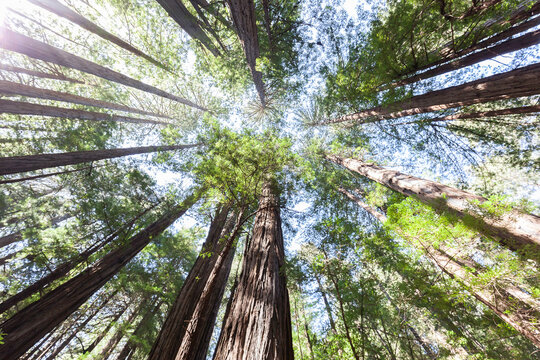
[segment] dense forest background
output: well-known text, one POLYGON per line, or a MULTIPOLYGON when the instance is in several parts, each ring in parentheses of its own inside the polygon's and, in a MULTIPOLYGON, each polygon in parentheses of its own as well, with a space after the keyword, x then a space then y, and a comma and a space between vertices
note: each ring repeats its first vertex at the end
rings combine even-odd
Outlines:
POLYGON ((540 0, 281 0, 0 0, 0 359, 310 359, 540 359, 540 130, 540 0))

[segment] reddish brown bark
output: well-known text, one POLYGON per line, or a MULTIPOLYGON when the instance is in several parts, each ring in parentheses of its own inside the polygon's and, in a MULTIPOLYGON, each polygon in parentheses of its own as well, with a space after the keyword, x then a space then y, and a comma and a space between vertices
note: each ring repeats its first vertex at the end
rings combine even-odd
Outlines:
POLYGON ((174 207, 168 211, 156 221, 129 239, 126 244, 113 250, 76 276, 45 295, 39 300, 31 304, 0 325, 1 330, 6 333, 5 342, 0 348, 4 360, 13 360, 17 359, 28 350, 43 336, 75 311, 98 290, 104 285, 150 242, 186 212, 197 200, 202 193, 198 191, 186 199, 183 204, 174 207))
POLYGON ((283 273, 284 253, 278 196, 274 185, 269 181, 264 184, 253 228, 253 235, 250 242, 246 246, 242 268, 237 288, 230 300, 230 304, 226 314, 214 356, 215 360, 233 359, 238 360, 265 360, 276 359, 284 360, 293 359, 292 336, 289 299, 286 284, 286 278, 283 273))
POLYGON ((0 114, 4 113, 22 115, 35 115, 85 120, 94 121, 112 121, 133 123, 142 124, 147 124, 168 125, 167 122, 116 115, 106 113, 58 107, 17 101, 5 100, 0 100, 0 114))
POLYGON ((192 336, 190 347, 192 351, 188 353, 179 352, 189 324, 195 319, 195 311, 210 278, 213 269, 217 264, 218 256, 227 242, 233 242, 235 238, 231 237, 235 219, 233 215, 227 219, 230 212, 228 207, 224 207, 218 210, 210 226, 206 240, 203 245, 201 252, 184 283, 177 298, 171 309, 149 356, 149 360, 186 359, 206 359, 207 352, 216 317, 227 281, 234 256, 234 251, 229 251, 219 272, 219 278, 210 289, 215 292, 214 296, 209 297, 204 307, 204 311, 208 314, 206 321, 199 321, 198 325, 204 329, 193 329, 200 336, 192 336))
POLYGON ((191 144, 189 145, 153 146, 113 149, 99 150, 82 151, 53 154, 43 154, 0 158, 0 175, 5 175, 48 168, 60 166, 73 165, 81 163, 114 158, 131 155, 162 151, 168 151, 186 149, 198 146, 200 144, 191 144))
POLYGON ((99 77, 147 92, 205 111, 208 110, 181 97, 166 92, 155 87, 134 79, 90 61, 26 36, 10 30, 4 27, 0 26, 0 47, 12 51, 20 53, 33 58, 82 71, 99 77))
POLYGON ((537 258, 540 253, 540 217, 515 210, 511 210, 500 216, 487 216, 478 208, 478 204, 484 203, 488 200, 477 195, 432 181, 419 178, 381 167, 355 159, 341 157, 334 155, 326 155, 327 159, 333 162, 407 196, 412 196, 438 210, 446 211, 458 216, 468 223, 472 223, 477 230, 490 237, 497 239, 502 244, 521 253, 524 257, 537 258))
POLYGON ((85 29, 101 37, 134 54, 143 58, 157 66, 171 72, 169 68, 133 46, 125 41, 114 35, 72 10, 68 7, 55 0, 29 0, 30 2, 43 8, 59 16, 63 17, 85 29))
POLYGON ((256 59, 260 56, 260 52, 257 31, 255 8, 253 0, 227 0, 235 29, 241 42, 252 77, 256 89, 262 104, 264 108, 266 103, 264 85, 261 72, 256 70, 256 59))
POLYGON ((141 110, 115 103, 88 98, 63 92, 39 88, 27 85, 3 80, 0 80, 0 94, 18 95, 65 102, 95 107, 111 109, 139 114, 166 118, 170 118, 170 117, 155 113, 141 110))
POLYGON ((467 83, 415 96, 407 100, 373 108, 319 123, 319 125, 339 123, 349 121, 356 123, 366 123, 441 110, 451 108, 506 99, 535 95, 540 93, 540 88, 537 84, 540 76, 540 64, 538 63, 467 83))
POLYGON ((19 73, 33 76, 43 78, 58 80, 71 82, 73 83, 84 84, 84 82, 79 80, 74 79, 58 74, 54 74, 31 70, 5 64, 0 64, 0 70, 2 70, 19 73))

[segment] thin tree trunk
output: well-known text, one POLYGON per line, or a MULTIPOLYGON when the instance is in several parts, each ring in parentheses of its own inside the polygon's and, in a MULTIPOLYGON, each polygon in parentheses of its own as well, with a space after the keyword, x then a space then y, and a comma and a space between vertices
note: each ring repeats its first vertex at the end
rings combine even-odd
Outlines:
MULTIPOLYGON (((49 177, 53 176, 88 170, 101 166, 95 166, 91 165, 91 166, 84 167, 79 169, 69 170, 56 172, 33 176, 26 177, 6 180, 0 180, 0 184, 14 183, 32 180, 49 177)), ((0 238, 0 248, 4 246, 6 245, 2 245, 2 238, 0 238)))
POLYGON ((0 47, 12 51, 20 53, 33 58, 82 71, 99 77, 147 92, 196 108, 200 110, 207 111, 207 109, 181 97, 171 94, 135 79, 131 78, 90 61, 26 36, 10 30, 0 25, 0 32, 1 36, 0 47))
POLYGON ((6 333, 5 342, 0 347, 4 360, 15 360, 29 349, 44 335, 75 311, 90 297, 104 285, 150 242, 186 212, 198 199, 202 195, 200 189, 187 198, 183 203, 170 209, 159 219, 129 239, 126 244, 113 250, 75 277, 48 293, 39 300, 28 306, 0 325, 1 329, 6 333))
POLYGON ((259 97, 264 108, 266 106, 265 91, 261 72, 256 70, 256 60, 260 55, 259 42, 257 32, 255 6, 253 0, 227 0, 235 28, 242 45, 255 87, 259 96, 259 97))
POLYGON ((535 95, 540 93, 540 88, 537 84, 540 74, 540 64, 538 63, 500 74, 494 75, 475 81, 415 96, 403 101, 376 107, 315 124, 320 125, 332 124, 351 121, 357 124, 375 122, 386 119, 390 119, 417 114, 493 101, 535 95))
POLYGON ((188 359, 206 359, 207 351, 219 307, 227 282, 235 251, 230 251, 220 271, 220 278, 211 289, 216 295, 212 297, 212 301, 205 304, 204 311, 210 314, 206 322, 198 322, 199 326, 203 327, 205 331, 193 330, 201 335, 192 339, 191 352, 186 353, 180 352, 183 339, 191 335, 186 333, 188 326, 195 318, 195 311, 212 272, 213 268, 217 265, 218 256, 225 240, 229 242, 235 241, 231 237, 235 219, 232 215, 228 206, 218 209, 209 229, 207 237, 202 247, 201 252, 188 275, 171 309, 149 356, 149 360, 188 359))
MULTIPOLYGON (((23 240, 22 236, 21 231, 20 231, 4 236, 0 237, 0 248, 4 247, 11 244, 23 240)), ((53 226, 71 217, 71 215, 62 215, 64 216, 59 216, 51 219, 51 226, 53 226)), ((3 312, 1 311, 0 311, 1 314, 3 312)))
POLYGON ((322 296, 325 307, 332 331, 337 335, 337 331, 334 319, 332 313, 329 301, 328 300, 327 295, 322 286, 322 283, 318 274, 314 274, 318 285, 318 289, 322 296))
POLYGON ((347 196, 349 199, 353 201, 362 208, 382 223, 386 222, 386 217, 385 215, 378 212, 372 207, 370 206, 366 203, 362 201, 352 193, 345 189, 341 187, 337 190, 347 196))
POLYGON ((153 207, 144 211, 128 223, 125 224, 122 228, 115 231, 98 244, 92 246, 78 255, 77 257, 62 264, 57 267, 47 275, 0 303, 0 313, 4 312, 13 306, 37 292, 42 290, 53 282, 65 276, 78 265, 87 260, 94 254, 115 239, 124 230, 131 227, 140 218, 153 208, 153 207))
POLYGON ((101 331, 100 331, 98 335, 86 349, 84 349, 84 353, 87 354, 91 354, 92 352, 99 344, 108 333, 113 326, 120 318, 122 316, 129 306, 127 303, 126 305, 122 307, 119 311, 116 312, 114 316, 109 322, 105 328, 101 331))
POLYGON ((27 85, 3 80, 0 80, 0 94, 18 95, 37 98, 66 102, 95 107, 104 108, 128 112, 171 119, 170 117, 160 114, 141 110, 116 103, 88 98, 63 92, 39 88, 27 85))
POLYGON ((211 40, 199 25, 196 18, 189 11, 182 2, 182 0, 156 0, 167 12, 172 19, 191 37, 198 40, 215 56, 219 56, 221 55, 218 49, 213 44, 211 40))
POLYGON ((263 187, 253 229, 253 236, 246 248, 238 286, 230 300, 230 307, 223 325, 214 356, 215 360, 233 359, 238 360, 254 360, 275 359, 286 360, 293 359, 294 355, 293 349, 289 299, 286 284, 286 279, 283 273, 284 253, 279 206, 279 200, 275 186, 271 181, 266 181, 263 187))
MULTIPOLYGON (((98 356, 98 358, 103 360, 108 359, 112 352, 124 336, 125 334, 124 329, 120 328, 116 330, 115 334, 111 337, 106 345, 102 350, 98 356)), ((133 311, 126 320, 125 323, 128 324, 132 323, 139 314, 140 309, 145 306, 146 301, 143 301, 143 303, 135 309, 133 311)))
POLYGON ((481 204, 487 201, 485 198, 462 190, 431 181, 404 174, 397 171, 384 168, 352 158, 344 158, 334 155, 326 155, 327 159, 350 170, 368 178, 404 195, 414 197, 437 210, 447 211, 460 217, 465 223, 470 225, 487 236, 495 238, 502 244, 521 253, 523 256, 537 259, 540 252, 540 217, 515 210, 509 211, 499 216, 485 216, 476 204, 481 204))
POLYGON ((79 84, 84 84, 84 82, 79 80, 73 79, 62 75, 56 74, 47 73, 33 70, 26 69, 19 67, 14 66, 5 64, 0 64, 0 70, 25 74, 37 77, 57 80, 66 81, 79 84))
POLYGON ((410 84, 439 75, 475 64, 488 59, 533 46, 540 43, 540 29, 526 34, 516 38, 510 39, 491 47, 464 57, 454 60, 438 66, 432 69, 396 82, 392 83, 391 87, 401 86, 410 84))
POLYGON ((155 65, 170 72, 172 71, 169 68, 133 46, 102 28, 66 6, 65 6, 56 0, 29 0, 30 2, 43 8, 78 25, 83 28, 99 36, 136 55, 145 59, 155 65))
POLYGON ((112 121, 133 123, 140 124, 147 124, 168 125, 168 123, 160 121, 147 119, 143 119, 106 113, 59 107, 25 102, 6 100, 0 99, 0 114, 4 113, 22 115, 35 115, 85 120, 96 121, 112 121))
POLYGON ((201 144, 192 144, 188 145, 153 146, 126 148, 69 152, 65 153, 45 154, 19 156, 0 158, 0 175, 5 175, 54 167, 63 166, 114 158, 132 155, 163 151, 168 151, 192 148, 201 144))

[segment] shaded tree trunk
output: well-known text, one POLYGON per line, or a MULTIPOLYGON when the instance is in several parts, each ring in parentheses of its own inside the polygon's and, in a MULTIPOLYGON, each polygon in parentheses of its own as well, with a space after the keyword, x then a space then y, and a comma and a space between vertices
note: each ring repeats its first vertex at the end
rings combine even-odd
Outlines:
POLYGON ((162 151, 168 151, 186 149, 198 146, 200 144, 192 144, 188 145, 153 146, 126 148, 70 152, 64 153, 31 155, 0 158, 0 175, 5 175, 48 168, 60 166, 73 165, 82 163, 131 155, 148 153, 162 151))
POLYGON ((169 68, 133 46, 125 41, 107 31, 84 17, 78 13, 65 6, 56 0, 29 0, 30 2, 43 8, 78 25, 83 28, 99 36, 136 55, 145 59, 155 65, 170 72, 172 71, 169 68))
MULTIPOLYGON (((120 328, 116 330, 115 334, 111 337, 106 345, 99 354, 98 358, 103 360, 108 359, 111 354, 114 350, 125 334, 124 329, 120 328)), ((135 309, 133 311, 126 320, 126 324, 132 323, 139 314, 140 309, 145 305, 145 301, 135 309)))
POLYGON ((334 155, 326 155, 327 159, 352 171, 364 176, 406 196, 413 196, 422 202, 440 211, 446 211, 459 217, 467 224, 472 226, 479 231, 488 236, 497 239, 502 244, 519 252, 524 256, 535 259, 540 253, 540 217, 515 210, 511 210, 500 216, 486 216, 478 207, 477 203, 481 204, 487 201, 485 198, 462 190, 431 181, 404 174, 397 171, 384 168, 352 158, 344 158, 334 155))
POLYGON ((227 0, 235 28, 242 45, 255 87, 264 108, 266 104, 264 85, 261 72, 256 70, 256 60, 260 55, 259 43, 258 39, 256 21, 255 6, 253 0, 227 0))
POLYGON ((79 80, 74 79, 58 74, 54 74, 31 70, 5 64, 0 64, 0 70, 2 70, 35 76, 35 77, 51 79, 71 82, 73 83, 84 84, 84 82, 79 80))
POLYGON ((3 80, 0 80, 0 94, 18 95, 65 102, 95 107, 111 109, 139 114, 166 118, 170 118, 170 117, 155 113, 141 110, 115 103, 88 98, 63 92, 39 88, 27 85, 3 80))
POLYGON ((351 121, 357 124, 375 122, 386 119, 390 119, 417 114, 476 104, 539 94, 540 89, 537 85, 540 74, 540 65, 538 63, 500 74, 494 75, 475 81, 415 96, 403 101, 376 107, 315 124, 319 125, 332 124, 351 121))
POLYGON ((337 335, 337 331, 330 304, 327 297, 327 293, 323 289, 321 280, 318 274, 316 272, 314 275, 316 279, 318 285, 318 289, 322 296, 325 307, 332 331, 337 335))
POLYGON ((6 333, 5 342, 0 347, 4 360, 15 360, 29 349, 43 336, 57 325, 63 321, 116 274, 153 239, 160 234, 175 221, 183 215, 198 199, 202 195, 200 189, 187 198, 183 203, 170 209, 156 221, 129 239, 126 244, 113 250, 75 277, 48 293, 39 300, 31 304, 0 325, 1 329, 6 333))
MULTIPOLYGON (((14 183, 32 180, 49 177, 53 176, 88 170, 101 166, 91 166, 93 165, 85 167, 78 169, 61 171, 39 175, 20 178, 5 180, 0 180, 0 184, 14 183)), ((2 238, 0 238, 0 248, 4 246, 6 245, 2 245, 2 238)))
POLYGON ((386 215, 380 213, 366 203, 361 200, 352 193, 345 189, 341 187, 337 190, 347 196, 348 198, 354 202, 359 206, 365 210, 374 217, 382 223, 386 222, 386 215))
POLYGON ((206 321, 199 321, 198 326, 203 327, 203 332, 195 328, 192 332, 201 334, 193 338, 189 347, 193 351, 189 352, 181 352, 181 346, 185 337, 190 337, 186 333, 188 326, 195 318, 195 311, 209 280, 214 267, 219 264, 217 260, 225 242, 233 242, 232 233, 235 221, 235 217, 231 214, 229 207, 225 206, 218 209, 209 229, 208 235, 201 249, 201 253, 195 262, 180 291, 171 309, 149 356, 149 360, 186 359, 206 359, 207 351, 222 297, 224 292, 234 256, 234 251, 229 251, 219 272, 219 278, 211 289, 216 294, 204 305, 204 311, 209 314, 206 321))
MULTIPOLYGON (((0 248, 4 247, 11 244, 23 240, 21 231, 18 231, 11 234, 4 236, 0 237, 0 248)), ((64 215, 56 217, 55 217, 51 219, 51 226, 54 226, 63 221, 71 217, 71 215, 64 215)), ((2 313, 1 309, 0 313, 2 313)))
POLYGON ((99 77, 147 92, 196 108, 200 110, 207 111, 207 109, 191 102, 183 98, 169 93, 135 79, 129 77, 85 59, 31 38, 0 26, 0 32, 1 36, 0 47, 12 51, 20 53, 33 58, 82 71, 99 77))
POLYGON ((90 111, 52 106, 25 102, 6 100, 0 100, 0 113, 4 113, 22 115, 37 115, 73 119, 77 119, 95 121, 110 121, 125 122, 141 124, 149 124, 168 125, 168 123, 155 120, 143 119, 125 116, 111 114, 100 112, 90 111))
POLYGON ((286 284, 286 279, 283 273, 284 254, 279 205, 279 201, 275 186, 272 182, 266 181, 263 187, 253 228, 253 235, 251 241, 246 246, 243 263, 238 286, 230 300, 230 305, 223 325, 214 356, 215 360, 232 359, 236 360, 293 359, 292 335, 289 300, 286 284))

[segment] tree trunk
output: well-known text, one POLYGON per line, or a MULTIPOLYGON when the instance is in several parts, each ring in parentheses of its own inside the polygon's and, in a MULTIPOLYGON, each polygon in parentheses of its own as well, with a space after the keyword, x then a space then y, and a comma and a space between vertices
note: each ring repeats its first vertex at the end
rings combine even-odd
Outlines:
POLYGON ((141 124, 149 124, 168 125, 168 123, 156 120, 144 119, 98 112, 67 108, 24 102, 7 100, 0 100, 0 114, 3 113, 23 115, 37 115, 73 119, 77 119, 95 121, 110 121, 125 122, 141 124))
POLYGON ((211 40, 199 25, 196 18, 189 11, 182 2, 182 0, 156 0, 166 11, 173 20, 191 37, 200 41, 203 45, 206 48, 215 56, 219 56, 221 55, 218 49, 213 44, 211 40))
POLYGON ((451 61, 427 71, 421 73, 393 83, 392 82, 391 87, 401 86, 410 84, 462 68, 490 59, 494 57, 530 47, 539 43, 540 43, 540 29, 526 34, 519 37, 507 40, 499 44, 464 57, 451 61))
POLYGON ((37 98, 66 102, 95 107, 104 108, 128 112, 171 119, 167 116, 137 109, 120 104, 88 98, 63 92, 39 88, 27 85, 3 80, 0 80, 0 94, 18 95, 37 98))
POLYGON ((367 123, 417 114, 493 101, 535 95, 540 93, 540 88, 537 84, 540 73, 540 64, 538 63, 500 74, 494 75, 475 81, 415 96, 403 101, 376 107, 322 122, 315 125, 321 125, 339 123, 349 121, 356 123, 367 123))
POLYGON ((4 360, 15 360, 29 349, 44 335, 75 311, 90 297, 105 284, 150 242, 186 212, 198 199, 202 195, 200 190, 189 196, 181 205, 176 206, 169 210, 159 219, 129 239, 126 244, 113 250, 75 277, 48 293, 39 300, 28 306, 0 325, 1 329, 6 333, 5 342, 0 348, 4 360))
MULTIPOLYGON (((121 340, 125 334, 124 329, 118 328, 115 333, 109 340, 105 347, 101 351, 97 358, 104 360, 108 358, 121 340)), ((145 305, 146 305, 144 300, 142 304, 135 309, 133 311, 126 320, 125 323, 128 324, 132 323, 139 314, 140 309, 145 305)), ((104 333, 107 334, 110 328, 104 333)), ((113 322, 110 324, 114 324, 117 320, 113 322)))
POLYGON ((228 243, 235 240, 231 238, 235 217, 231 215, 228 219, 230 210, 226 205, 218 210, 210 226, 206 240, 202 247, 201 252, 185 281, 175 302, 171 308, 165 322, 149 356, 149 360, 200 359, 205 360, 214 325, 225 288, 234 256, 234 251, 230 251, 219 273, 219 279, 210 290, 216 294, 204 305, 204 311, 209 314, 206 322, 199 321, 198 325, 204 330, 194 329, 192 333, 200 333, 199 337, 194 337, 190 346, 191 352, 182 352, 180 348, 185 337, 189 337, 193 334, 186 334, 188 326, 195 318, 195 311, 199 301, 208 282, 213 269, 217 264, 218 257, 225 239, 228 243))
POLYGON ((318 274, 315 273, 314 275, 316 279, 318 285, 318 289, 322 296, 325 307, 332 331, 337 335, 337 331, 330 304, 328 300, 327 295, 322 286, 322 283, 318 274))
MULTIPOLYGON (((0 237, 0 248, 4 247, 11 244, 23 240, 22 236, 21 231, 17 231, 17 232, 4 236, 0 237)), ((71 215, 62 215, 64 216, 59 216, 51 219, 51 226, 53 226, 71 217, 71 215)), ((3 312, 1 311, 0 311, 1 314, 3 312)))
POLYGON ((121 157, 131 155, 162 151, 168 151, 186 149, 198 146, 200 144, 191 144, 189 145, 153 146, 126 148, 99 150, 81 151, 62 153, 19 156, 0 158, 0 175, 5 175, 54 167, 61 166, 72 165, 106 159, 121 157))
POLYGON ((514 250, 518 251, 521 255, 538 260, 540 252, 540 217, 515 210, 511 210, 500 216, 486 216, 477 205, 483 203, 488 200, 477 195, 432 181, 419 178, 381 167, 355 159, 341 157, 334 155, 326 155, 327 159, 352 171, 364 176, 406 196, 413 196, 422 202, 431 206, 435 209, 445 211, 458 216, 467 224, 472 226, 483 234, 496 239, 502 244, 514 250))
POLYGON ((361 200, 352 193, 345 189, 341 187, 337 190, 347 196, 349 199, 353 201, 359 206, 365 210, 374 217, 382 223, 386 222, 386 215, 380 213, 366 203, 361 200))
POLYGON ((215 360, 233 359, 238 360, 262 360, 267 359, 282 360, 293 359, 292 336, 290 308, 285 275, 283 274, 284 254, 279 205, 279 201, 275 186, 272 182, 268 181, 264 184, 253 228, 253 236, 246 248, 238 286, 230 300, 230 307, 224 322, 214 356, 215 360))
POLYGON ((207 109, 197 105, 183 98, 171 94, 135 79, 131 78, 90 61, 26 36, 10 30, 0 25, 0 32, 1 36, 0 47, 12 51, 20 53, 33 58, 82 71, 99 77, 147 92, 196 108, 200 110, 207 111, 207 109))
POLYGON ((131 226, 146 213, 152 209, 151 208, 144 211, 131 221, 123 226, 120 230, 115 231, 98 244, 91 247, 81 253, 75 258, 60 265, 48 274, 19 292, 0 303, 0 314, 4 312, 13 306, 37 292, 42 290, 53 282, 65 276, 77 266, 83 262, 88 260, 90 256, 94 254, 115 239, 121 232, 123 230, 131 226))
POLYGON ((84 84, 84 82, 79 80, 73 79, 62 75, 56 74, 47 73, 33 70, 30 70, 18 67, 5 64, 0 64, 0 70, 4 70, 6 71, 19 73, 33 76, 43 78, 58 80, 71 82, 73 83, 84 84))
POLYGON ((263 107, 266 105, 264 85, 261 72, 256 70, 256 59, 260 56, 260 52, 257 32, 255 6, 253 0, 227 0, 235 28, 242 45, 246 58, 255 86, 263 107))
POLYGON ((133 46, 121 39, 105 30, 66 6, 65 6, 56 0, 29 0, 30 2, 43 8, 78 25, 83 28, 99 36, 136 55, 145 59, 155 65, 170 72, 172 71, 169 68, 133 46))
MULTIPOLYGON (((62 171, 44 174, 13 179, 5 180, 0 180, 0 184, 14 183, 32 180, 49 177, 53 176, 88 170, 101 166, 91 166, 93 165, 85 167, 79 169, 69 170, 62 171)), ((6 245, 2 245, 2 239, 4 238, 0 238, 0 248, 4 246, 6 245)))

